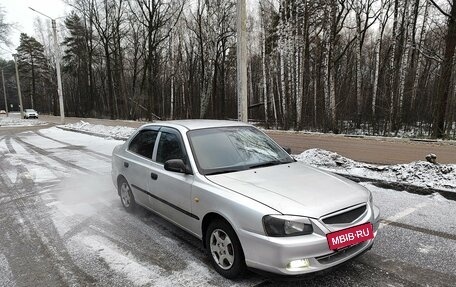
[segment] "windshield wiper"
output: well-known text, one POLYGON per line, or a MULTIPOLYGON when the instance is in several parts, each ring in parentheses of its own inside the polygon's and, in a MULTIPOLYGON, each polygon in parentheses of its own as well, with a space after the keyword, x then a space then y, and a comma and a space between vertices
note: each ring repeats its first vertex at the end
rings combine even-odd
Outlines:
POLYGON ((258 164, 253 165, 248 168, 250 169, 264 167, 272 166, 282 164, 287 163, 289 162, 284 162, 277 160, 272 160, 274 161, 270 161, 258 164))
POLYGON ((213 175, 221 174, 226 173, 241 171, 243 169, 225 169, 223 170, 217 170, 219 171, 210 172, 205 174, 206 176, 213 175))

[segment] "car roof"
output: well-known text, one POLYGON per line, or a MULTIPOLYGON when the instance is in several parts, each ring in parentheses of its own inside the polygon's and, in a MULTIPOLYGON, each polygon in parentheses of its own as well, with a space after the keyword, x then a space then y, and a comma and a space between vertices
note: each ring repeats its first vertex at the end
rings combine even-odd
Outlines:
POLYGON ((161 121, 145 125, 146 126, 157 126, 155 125, 162 126, 180 126, 190 130, 221 127, 240 126, 252 126, 242 122, 237 121, 221 120, 194 119, 193 119, 189 120, 183 120, 161 121))

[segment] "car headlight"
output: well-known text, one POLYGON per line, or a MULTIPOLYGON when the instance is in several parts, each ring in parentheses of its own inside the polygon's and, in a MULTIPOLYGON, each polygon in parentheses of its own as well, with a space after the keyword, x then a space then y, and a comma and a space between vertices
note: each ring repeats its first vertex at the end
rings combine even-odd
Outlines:
POLYGON ((284 215, 267 215, 263 217, 263 223, 265 231, 268 236, 275 237, 285 237, 292 236, 307 235, 313 233, 313 228, 311 223, 309 219, 305 217, 294 216, 284 215))

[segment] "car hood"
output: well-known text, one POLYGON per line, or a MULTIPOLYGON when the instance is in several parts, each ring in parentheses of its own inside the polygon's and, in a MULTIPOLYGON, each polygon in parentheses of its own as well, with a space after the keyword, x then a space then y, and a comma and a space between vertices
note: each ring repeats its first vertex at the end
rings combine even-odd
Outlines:
POLYGON ((319 169, 311 167, 299 162, 292 163, 216 175, 206 176, 210 181, 260 202, 274 209, 283 214, 296 215, 300 215, 314 218, 318 218, 328 214, 360 203, 367 202, 369 198, 369 192, 363 187, 351 181, 331 173, 323 171, 319 169))

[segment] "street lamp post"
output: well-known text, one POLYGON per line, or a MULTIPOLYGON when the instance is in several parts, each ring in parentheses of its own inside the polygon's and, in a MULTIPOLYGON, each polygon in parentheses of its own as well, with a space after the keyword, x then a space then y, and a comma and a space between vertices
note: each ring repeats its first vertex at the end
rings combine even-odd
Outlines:
POLYGON ((3 89, 5 105, 5 110, 7 118, 9 116, 7 100, 7 96, 5 86, 5 82, 3 68, 1 71, 2 79, 3 89))
POLYGON ((61 78, 60 63, 59 47, 58 43, 56 27, 56 19, 50 17, 30 7, 28 8, 35 12, 36 12, 50 19, 51 21, 53 31, 54 45, 54 49, 56 65, 57 81, 57 86, 58 84, 57 90, 59 98, 60 114, 61 120, 61 124, 65 124, 65 117, 64 108, 63 95, 61 78))
POLYGON ((20 84, 19 74, 18 70, 17 59, 17 54, 13 54, 14 59, 15 63, 16 79, 17 87, 17 91, 19 99, 19 104, 20 108, 21 118, 23 118, 24 117, 24 113, 23 109, 22 100, 20 84))

